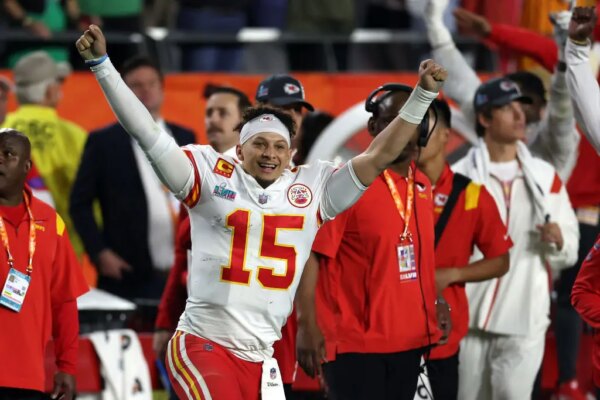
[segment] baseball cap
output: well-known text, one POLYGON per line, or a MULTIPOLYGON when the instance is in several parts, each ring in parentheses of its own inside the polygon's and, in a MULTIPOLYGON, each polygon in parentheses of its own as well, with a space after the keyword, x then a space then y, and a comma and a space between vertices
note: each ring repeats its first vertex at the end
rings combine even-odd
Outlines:
POLYGON ((263 103, 270 103, 277 106, 284 106, 294 104, 301 104, 310 111, 314 111, 314 107, 304 99, 304 90, 300 82, 291 76, 284 74, 276 74, 264 79, 259 85, 255 97, 256 101, 263 103))
POLYGON ((492 79, 480 85, 475 93, 474 102, 474 108, 476 113, 486 108, 491 107, 503 106, 513 101, 517 101, 528 104, 532 104, 532 99, 529 97, 522 94, 518 85, 513 81, 507 78, 503 77, 492 79))
POLYGON ((25 86, 38 83, 50 79, 58 79, 59 75, 57 65, 53 59, 44 51, 34 51, 22 57, 13 68, 14 81, 17 86, 25 86))

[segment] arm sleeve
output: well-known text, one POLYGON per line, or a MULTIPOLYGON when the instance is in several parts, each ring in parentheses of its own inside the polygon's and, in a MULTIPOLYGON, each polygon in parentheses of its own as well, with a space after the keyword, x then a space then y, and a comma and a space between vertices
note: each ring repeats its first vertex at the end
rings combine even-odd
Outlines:
POLYGON ((99 182, 101 178, 100 164, 101 150, 95 134, 91 134, 86 143, 70 196, 70 203, 69 210, 74 226, 82 240, 86 251, 92 260, 97 260, 98 253, 106 247, 104 240, 95 219, 93 208, 94 201, 98 198, 99 182))
POLYGON ((335 258, 341 243, 351 211, 350 209, 343 212, 336 217, 336 219, 326 222, 318 231, 312 246, 312 251, 326 257, 333 259, 335 258))
POLYGON ((187 290, 182 277, 188 270, 187 257, 187 250, 191 248, 191 243, 190 220, 187 218, 180 223, 176 240, 176 244, 175 261, 173 267, 169 273, 169 276, 159 304, 155 325, 157 329, 175 330, 180 316, 184 311, 187 298, 187 290))
MULTIPOLYGON (((475 93, 481 82, 473 69, 468 64, 461 53, 456 47, 454 43, 450 42, 439 47, 433 49, 433 55, 435 60, 445 67, 448 72, 448 78, 444 84, 444 93, 457 103, 464 115, 465 120, 473 124, 475 123, 475 114, 473 106, 473 101, 475 93)), ((467 138, 471 143, 473 138, 467 138)))
POLYGON ((161 129, 144 106, 127 86, 112 64, 109 58, 100 64, 91 68, 95 75, 113 111, 123 127, 139 144, 144 151, 162 183, 180 199, 186 198, 194 183, 195 176, 191 162, 180 147, 176 143, 173 137, 161 129))
POLYGON ((76 371, 78 352, 79 336, 79 325, 77 304, 76 300, 71 300, 52 306, 52 326, 57 369, 71 375, 75 375, 76 371))
POLYGON ((566 80, 573 104, 576 120, 597 152, 600 152, 600 107, 600 91, 598 84, 589 64, 589 58, 590 46, 581 46, 574 43, 568 39, 565 52, 567 67, 567 73, 566 80))
POLYGON ((533 152, 538 154, 544 159, 553 165, 563 182, 567 181, 576 163, 577 154, 580 138, 576 128, 575 119, 569 91, 566 81, 566 73, 556 70, 552 77, 549 100, 544 119, 539 126, 540 131, 537 140, 530 146, 533 152))
POLYGON ((58 370, 74 375, 77 361, 79 323, 76 298, 89 290, 89 289, 70 243, 65 227, 64 222, 57 213, 56 218, 56 232, 57 236, 55 256, 53 264, 52 281, 50 289, 52 316, 52 330, 55 343, 55 351, 58 370))
POLYGON ((556 44, 552 39, 530 30, 510 25, 493 23, 491 32, 485 39, 501 48, 530 57, 542 65, 547 71, 552 71, 558 60, 558 50, 556 44))
POLYGON ((584 321, 596 329, 600 329, 600 251, 600 243, 598 240, 589 253, 582 265, 572 289, 571 296, 571 302, 584 321))
MULTIPOLYGON (((550 194, 558 197, 557 207, 553 209, 554 214, 551 217, 560 227, 564 242, 563 247, 560 251, 557 249, 546 254, 546 258, 553 270, 556 271, 573 266, 576 262, 578 257, 579 239, 579 224, 569 199, 565 186, 561 184, 559 191, 555 194, 550 194)), ((558 176, 555 176, 555 183, 560 182, 558 176)))
POLYGON ((362 195, 367 188, 359 180, 355 174, 352 165, 351 160, 339 169, 333 172, 326 180, 320 204, 320 213, 323 220, 326 221, 332 219, 338 214, 352 206, 362 195))
POLYGON ((475 243, 478 249, 481 251, 485 258, 494 258, 508 253, 513 244, 508 234, 507 229, 502 220, 497 207, 495 201, 484 186, 482 184, 480 188, 477 224, 475 232, 475 243))

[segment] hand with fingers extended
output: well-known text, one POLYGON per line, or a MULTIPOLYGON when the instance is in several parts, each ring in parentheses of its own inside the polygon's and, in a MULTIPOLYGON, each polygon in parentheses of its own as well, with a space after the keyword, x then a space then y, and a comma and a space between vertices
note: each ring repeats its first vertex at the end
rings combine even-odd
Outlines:
POLYGON ((322 363, 326 361, 325 340, 315 320, 311 322, 299 322, 298 327, 296 349, 298 363, 308 376, 313 377, 322 375, 322 363))
POLYGON ((458 29, 462 33, 475 36, 481 38, 488 36, 491 32, 491 25, 488 20, 484 17, 459 7, 454 10, 453 13, 458 29))
POLYGON ((569 38, 573 41, 579 44, 583 43, 587 44, 588 40, 592 34, 596 25, 597 16, 595 12, 595 7, 574 7, 568 30, 569 38))
POLYGON ((76 42, 76 48, 83 59, 87 61, 100 58, 106 55, 106 41, 101 29, 95 25, 90 25, 76 42))
POLYGON ((442 86, 448 75, 447 71, 439 64, 430 59, 421 62, 418 73, 419 77, 419 83, 418 83, 421 88, 431 92, 439 92, 442 86))

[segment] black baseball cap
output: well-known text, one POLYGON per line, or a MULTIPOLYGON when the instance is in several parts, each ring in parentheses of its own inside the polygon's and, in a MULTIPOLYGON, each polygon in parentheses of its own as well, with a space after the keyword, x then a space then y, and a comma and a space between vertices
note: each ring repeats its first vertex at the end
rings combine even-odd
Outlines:
POLYGON ((502 77, 498 78, 492 79, 480 85, 475 93, 474 102, 474 108, 476 113, 477 113, 489 107, 496 107, 505 105, 513 101, 518 101, 527 104, 532 104, 532 98, 523 95, 517 83, 507 78, 502 77))
POLYGON ((284 74, 276 74, 265 79, 259 84, 255 98, 259 103, 269 103, 278 106, 285 106, 293 104, 300 104, 307 108, 310 111, 314 111, 314 107, 304 99, 304 90, 300 82, 291 76, 284 74))

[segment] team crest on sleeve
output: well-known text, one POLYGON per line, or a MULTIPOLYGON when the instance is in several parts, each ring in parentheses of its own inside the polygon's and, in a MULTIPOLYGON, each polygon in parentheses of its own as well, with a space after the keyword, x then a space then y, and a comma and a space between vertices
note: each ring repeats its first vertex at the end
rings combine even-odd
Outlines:
POLYGON ((269 372, 270 372, 270 379, 273 380, 277 378, 277 373, 275 368, 271 368, 269 372))
POLYGON ((309 188, 305 185, 301 184, 294 184, 289 187, 287 195, 289 202, 294 206, 298 208, 304 208, 310 205, 312 201, 312 193, 309 188))
POLYGON ((234 165, 231 163, 227 161, 222 158, 219 158, 213 170, 213 172, 217 174, 230 179, 234 171, 234 165))

